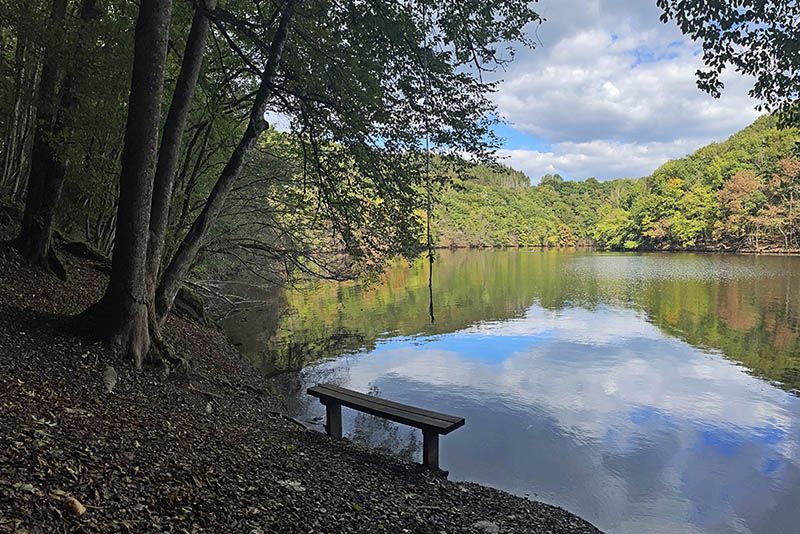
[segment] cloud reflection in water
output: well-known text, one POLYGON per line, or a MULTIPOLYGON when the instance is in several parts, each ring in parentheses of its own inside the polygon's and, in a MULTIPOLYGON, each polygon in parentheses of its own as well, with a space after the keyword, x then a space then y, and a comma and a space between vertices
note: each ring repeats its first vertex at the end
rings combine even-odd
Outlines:
POLYGON ((306 379, 312 383, 315 374, 338 368, 341 385, 364 392, 375 385, 386 398, 465 416, 468 425, 442 440, 442 463, 454 478, 479 482, 562 506, 613 532, 667 531, 783 531, 800 523, 800 399, 746 373, 744 369, 716 354, 704 352, 663 333, 635 311, 603 305, 592 310, 568 307, 556 312, 533 305, 521 318, 480 324, 455 333, 421 337, 399 337, 379 342, 374 351, 321 364, 306 371, 306 379))

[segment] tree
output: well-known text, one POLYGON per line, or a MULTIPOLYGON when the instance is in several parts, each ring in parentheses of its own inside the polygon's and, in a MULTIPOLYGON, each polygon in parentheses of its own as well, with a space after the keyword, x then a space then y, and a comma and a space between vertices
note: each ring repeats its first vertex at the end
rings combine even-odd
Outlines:
POLYGON ((663 9, 662 22, 674 20, 683 33, 702 43, 705 68, 697 73, 699 87, 718 98, 724 86, 720 76, 728 66, 736 71, 756 78, 750 94, 761 101, 761 107, 767 110, 784 112, 788 121, 798 124, 800 109, 796 106, 797 90, 800 72, 800 27, 797 23, 798 3, 784 0, 744 0, 733 2, 722 0, 658 0, 657 5, 663 9))
POLYGON ((697 183, 690 188, 677 200, 677 209, 671 219, 671 234, 674 242, 681 248, 688 248, 695 247, 699 244, 706 241, 709 235, 716 209, 714 192, 707 185, 697 183))
POLYGON ((0 118, 3 134, 0 146, 0 187, 6 188, 12 197, 18 198, 26 187, 25 179, 29 171, 32 130, 35 126, 36 91, 41 64, 40 57, 41 37, 48 34, 40 29, 47 26, 50 20, 49 12, 42 13, 31 0, 0 3, 0 17, 6 30, 0 49, 4 61, 0 61, 0 70, 5 81, 0 88, 0 100, 4 108, 0 118))
POLYGON ((203 209, 182 241, 178 249, 164 272, 155 294, 155 310, 161 321, 169 313, 175 298, 189 270, 193 264, 199 249, 210 228, 216 220, 232 187, 242 170, 246 158, 254 147, 259 137, 269 127, 266 119, 267 107, 272 96, 274 79, 289 36, 289 26, 292 19, 295 0, 286 0, 281 10, 280 21, 273 37, 256 96, 251 108, 247 127, 238 144, 225 165, 203 209))
POLYGON ((790 250, 798 247, 797 238, 796 219, 797 215, 795 203, 798 195, 798 187, 800 187, 800 160, 793 157, 780 159, 778 170, 766 182, 766 192, 769 203, 765 211, 765 225, 779 234, 785 249, 790 250))
POLYGON ((81 319, 91 326, 96 334, 109 339, 140 368, 150 348, 148 316, 148 292, 145 270, 154 174, 156 164, 161 102, 171 14, 171 0, 142 0, 136 24, 133 70, 120 178, 120 191, 111 277, 102 299, 83 313, 81 319))
POLYGON ((163 130, 154 179, 152 202, 150 210, 149 237, 147 252, 147 271, 146 276, 150 303, 154 300, 167 231, 176 170, 184 132, 200 73, 209 26, 208 12, 215 7, 216 0, 202 0, 195 10, 188 36, 179 74, 163 130))
MULTIPOLYGON (((402 8, 391 2, 377 2, 364 6, 319 0, 301 4, 293 17, 293 2, 283 2, 277 31, 265 32, 248 22, 248 8, 217 9, 214 14, 215 26, 245 66, 244 87, 255 77, 258 85, 246 130, 215 183, 202 210, 185 235, 163 273, 156 297, 156 310, 162 319, 169 311, 179 288, 190 270, 260 134, 268 127, 263 114, 268 108, 291 117, 306 160, 302 181, 314 180, 319 187, 319 207, 350 254, 361 254, 369 248, 355 243, 369 241, 369 233, 359 229, 368 223, 364 216, 367 211, 377 216, 378 209, 364 210, 363 199, 350 193, 367 182, 379 198, 382 214, 412 225, 424 160, 419 142, 427 135, 442 152, 468 151, 487 159, 493 138, 486 118, 493 108, 486 95, 495 85, 482 80, 480 72, 508 61, 497 54, 496 43, 506 39, 527 41, 521 28, 539 17, 521 0, 473 0, 466 5, 437 6, 423 1, 402 8), (289 20, 298 38, 288 39, 289 20), (265 67, 256 65, 265 56, 265 67)), ((418 245, 409 232, 395 233, 409 247, 418 245)))
POLYGON ((724 241, 732 242, 737 249, 741 248, 748 242, 759 250, 758 235, 760 219, 758 218, 762 207, 766 200, 760 189, 761 184, 759 179, 753 172, 745 171, 736 174, 728 181, 718 193, 722 215, 717 224, 717 228, 721 235, 719 237, 724 241))
POLYGON ((639 244, 635 238, 635 224, 629 212, 626 209, 605 207, 601 212, 599 221, 594 231, 593 236, 598 243, 605 248, 620 250, 627 250, 637 248, 639 244))
POLYGON ((59 120, 58 97, 61 59, 59 55, 59 45, 64 36, 66 9, 66 0, 53 0, 51 4, 49 23, 50 40, 45 44, 43 64, 38 89, 38 102, 32 149, 30 172, 27 182, 26 202, 20 232, 15 243, 25 257, 34 264, 51 269, 63 277, 65 271, 51 251, 50 238, 55 207, 60 189, 59 167, 53 144, 53 137, 60 129, 59 120))
MULTIPOLYGON (((69 114, 77 104, 76 85, 80 66, 74 56, 69 60, 64 60, 61 48, 66 37, 65 20, 66 0, 53 0, 51 12, 51 34, 45 50, 45 57, 39 87, 39 102, 33 144, 23 219, 15 244, 31 263, 46 269, 65 280, 67 274, 56 255, 51 243, 57 208, 67 171, 57 144, 65 134, 69 114), (62 69, 66 70, 59 88, 59 81, 62 69)), ((74 44, 79 50, 88 47, 85 26, 101 15, 94 0, 82 0, 78 27, 74 33, 77 37, 74 44)))
MULTIPOLYGON (((263 159, 252 156, 274 150, 277 136, 266 137, 268 112, 277 112, 291 119, 291 132, 285 135, 291 160, 278 174, 284 182, 258 184, 258 192, 277 192, 303 210, 269 222, 267 233, 302 238, 327 234, 317 245, 326 253, 343 252, 367 265, 378 265, 387 255, 417 251, 419 222, 415 217, 425 162, 422 139, 428 137, 448 168, 461 167, 460 154, 471 153, 476 160, 489 161, 498 141, 490 132, 495 110, 487 95, 497 86, 482 75, 512 60, 514 41, 529 45, 523 27, 540 19, 525 0, 474 0, 442 5, 426 0, 402 4, 388 1, 344 3, 319 0, 226 1, 220 9, 211 1, 176 4, 175 20, 168 0, 115 4, 90 32, 60 12, 77 4, 68 0, 30 0, 36 6, 53 3, 56 22, 75 29, 68 45, 84 40, 99 59, 96 63, 65 44, 58 48, 62 62, 48 61, 59 73, 44 78, 57 98, 40 140, 51 142, 52 172, 38 174, 65 186, 61 230, 70 237, 81 234, 113 255, 111 278, 103 298, 80 316, 98 336, 110 338, 139 365, 159 336, 155 304, 163 321, 176 294, 198 260, 232 193, 242 205, 239 187, 258 174, 248 167, 263 159), (188 12, 193 20, 182 54, 167 55, 167 42, 180 43, 188 12), (159 148, 160 101, 171 102, 159 148), (174 87, 164 87, 165 70, 176 79, 174 87), (312 232, 292 231, 291 224, 310 225, 312 232), (135 36, 128 31, 135 16, 135 36), (130 79, 129 91, 120 81, 130 79)), ((314 264, 310 253, 273 249, 302 270, 314 264)), ((46 203, 50 229, 57 221, 55 206, 60 188, 52 188, 54 201, 46 203)), ((24 24, 24 9, 2 4, 0 14, 20 11, 11 26, 24 24)), ((0 105, 11 110, 21 99, 4 98, 0 105)), ((44 203, 32 201, 27 223, 44 203)), ((263 243, 240 239, 253 251, 263 243)), ((2 16, 0 30, 5 30, 11 18, 2 16)), ((3 59, 9 55, 4 40, 0 42, 3 59)), ((516 185, 520 177, 508 176, 507 184, 516 185)))

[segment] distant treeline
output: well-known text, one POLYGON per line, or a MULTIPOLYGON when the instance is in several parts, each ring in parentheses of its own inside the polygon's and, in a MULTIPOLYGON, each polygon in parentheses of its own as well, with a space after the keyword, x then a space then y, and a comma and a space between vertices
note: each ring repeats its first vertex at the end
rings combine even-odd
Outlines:
POLYGON ((539 185, 531 186, 525 174, 503 166, 492 168, 477 166, 466 175, 455 179, 441 195, 436 211, 435 236, 437 245, 443 247, 545 246, 550 247, 594 246, 620 250, 653 250, 686 249, 754 251, 781 250, 800 250, 800 229, 797 202, 800 195, 800 161, 794 155, 799 132, 794 128, 778 129, 776 117, 766 116, 723 142, 709 145, 687 157, 666 163, 650 176, 638 179, 567 181, 556 175, 544 175, 539 185))

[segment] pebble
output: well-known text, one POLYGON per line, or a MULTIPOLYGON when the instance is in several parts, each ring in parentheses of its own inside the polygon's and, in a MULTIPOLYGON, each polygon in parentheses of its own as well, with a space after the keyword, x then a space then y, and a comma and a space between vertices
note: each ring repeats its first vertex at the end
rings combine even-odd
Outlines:
POLYGON ((479 521, 473 524, 472 527, 478 529, 487 534, 499 534, 500 530, 498 525, 492 522, 483 520, 484 521, 479 521))

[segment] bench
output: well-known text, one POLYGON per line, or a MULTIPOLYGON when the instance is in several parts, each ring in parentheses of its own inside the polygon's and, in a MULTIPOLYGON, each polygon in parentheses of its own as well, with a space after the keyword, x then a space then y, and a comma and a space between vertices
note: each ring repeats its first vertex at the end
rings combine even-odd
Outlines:
POLYGON ((423 465, 430 469, 439 469, 439 435, 446 435, 465 424, 465 418, 430 411, 364 394, 329 384, 321 384, 308 389, 307 394, 317 397, 326 408, 327 423, 325 427, 328 435, 338 438, 342 438, 342 428, 341 407, 345 406, 363 412, 399 423, 421 429, 423 436, 423 465))

